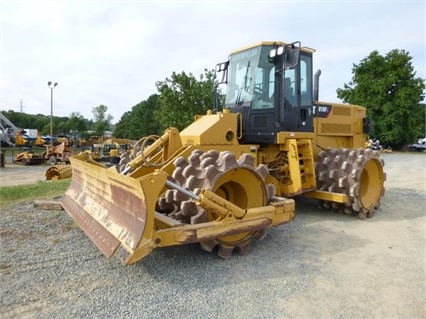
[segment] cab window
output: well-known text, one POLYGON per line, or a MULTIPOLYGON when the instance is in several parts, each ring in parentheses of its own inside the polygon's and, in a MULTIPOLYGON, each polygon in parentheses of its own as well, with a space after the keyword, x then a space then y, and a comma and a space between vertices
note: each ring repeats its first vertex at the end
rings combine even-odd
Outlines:
POLYGON ((312 91, 312 56, 301 55, 300 66, 300 83, 301 105, 304 106, 308 106, 312 105, 313 100, 312 91))

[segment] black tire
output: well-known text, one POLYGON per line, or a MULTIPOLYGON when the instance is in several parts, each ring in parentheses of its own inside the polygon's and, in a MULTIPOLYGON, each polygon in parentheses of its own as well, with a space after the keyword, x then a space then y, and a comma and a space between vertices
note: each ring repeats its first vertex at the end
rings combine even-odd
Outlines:
POLYGON ((49 159, 50 164, 52 165, 56 165, 58 161, 56 156, 54 156, 52 155, 49 159))
POLYGON ((111 156, 109 159, 109 161, 110 163, 116 165, 114 164, 119 164, 120 160, 120 157, 115 156, 111 156))

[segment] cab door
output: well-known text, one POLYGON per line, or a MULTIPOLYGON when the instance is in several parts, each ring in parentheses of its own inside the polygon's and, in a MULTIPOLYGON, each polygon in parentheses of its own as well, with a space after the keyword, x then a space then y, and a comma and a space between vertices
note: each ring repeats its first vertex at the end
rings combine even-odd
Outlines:
POLYGON ((312 56, 307 54, 301 53, 300 56, 300 62, 296 68, 283 70, 281 74, 277 74, 277 79, 276 84, 282 94, 276 101, 278 108, 277 117, 278 115, 278 122, 281 123, 281 131, 306 132, 313 132, 313 97, 312 92, 313 88, 312 83, 312 56))

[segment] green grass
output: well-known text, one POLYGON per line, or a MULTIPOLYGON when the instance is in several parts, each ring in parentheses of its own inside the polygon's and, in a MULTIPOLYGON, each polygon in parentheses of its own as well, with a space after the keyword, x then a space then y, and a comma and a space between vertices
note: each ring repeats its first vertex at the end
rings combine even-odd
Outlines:
POLYGON ((56 181, 40 181, 35 184, 14 186, 4 187, 0 187, 1 209, 16 203, 33 200, 46 199, 50 199, 62 196, 70 185, 71 179, 67 179, 56 181))
MULTIPOLYGON (((24 148, 24 146, 20 147, 2 147, 2 150, 5 151, 5 156, 10 156, 15 155, 22 152, 22 148, 24 148)), ((33 146, 32 149, 35 153, 42 154, 46 149, 45 147, 35 146, 33 146)))

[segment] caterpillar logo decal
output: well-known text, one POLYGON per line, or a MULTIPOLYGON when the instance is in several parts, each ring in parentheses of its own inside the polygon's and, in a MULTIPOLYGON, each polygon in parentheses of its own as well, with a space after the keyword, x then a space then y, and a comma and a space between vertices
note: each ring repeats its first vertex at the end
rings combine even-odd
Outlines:
POLYGON ((327 118, 331 114, 332 110, 332 105, 329 105, 321 104, 319 105, 313 105, 313 111, 314 117, 327 118))

